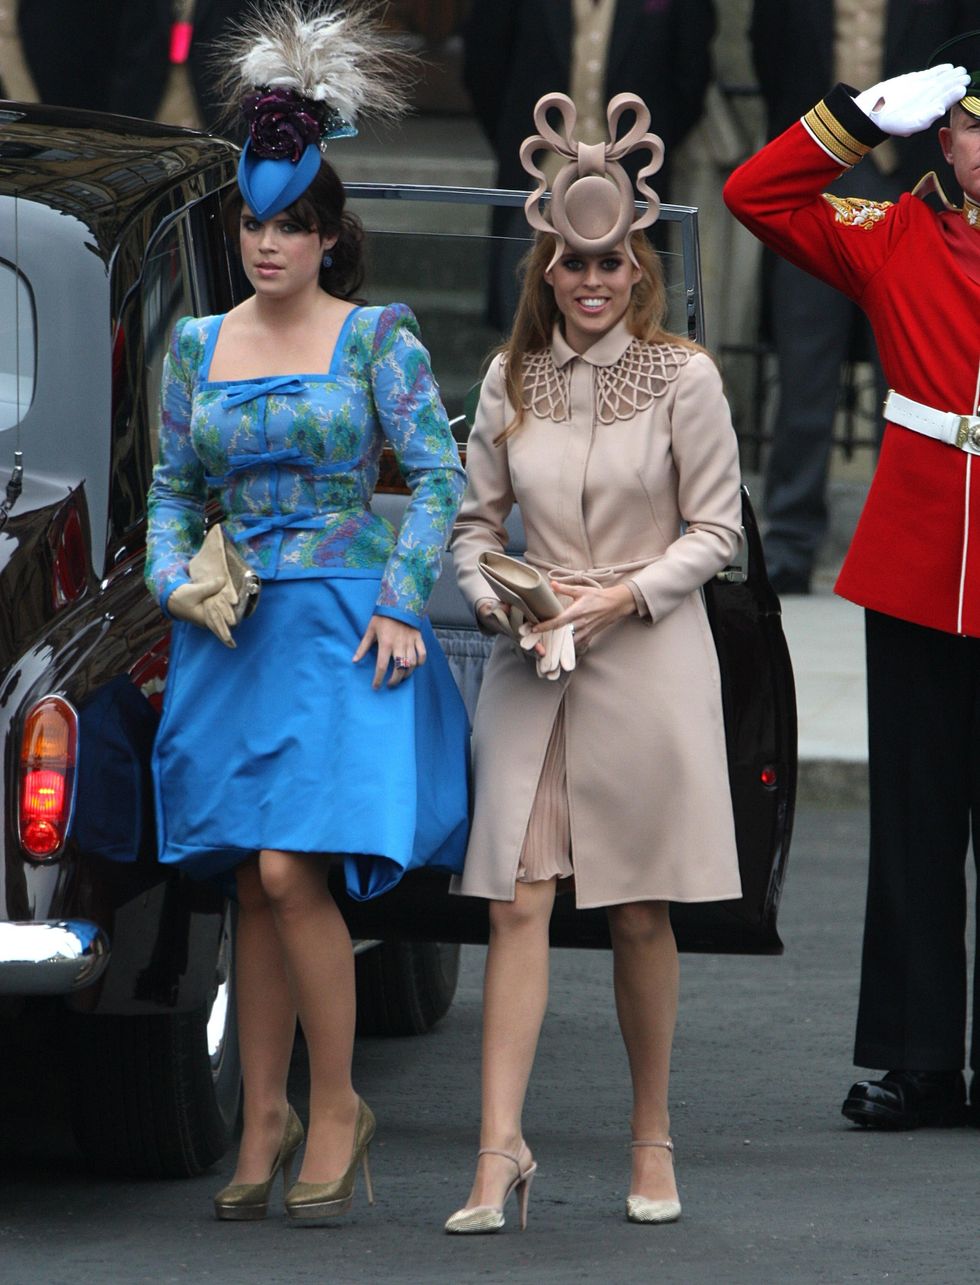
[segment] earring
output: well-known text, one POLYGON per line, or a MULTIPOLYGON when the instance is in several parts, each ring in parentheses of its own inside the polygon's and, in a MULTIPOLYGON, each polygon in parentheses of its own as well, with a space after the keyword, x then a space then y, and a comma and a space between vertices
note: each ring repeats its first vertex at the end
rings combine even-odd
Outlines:
POLYGON ((331 253, 328 251, 323 254, 322 261, 322 268, 328 269, 332 266, 334 261, 331 253))

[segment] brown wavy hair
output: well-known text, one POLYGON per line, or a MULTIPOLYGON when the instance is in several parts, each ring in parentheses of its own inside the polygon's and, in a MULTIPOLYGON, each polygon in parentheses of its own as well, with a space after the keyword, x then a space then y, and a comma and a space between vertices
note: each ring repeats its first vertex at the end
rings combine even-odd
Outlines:
MULTIPOLYGON (((547 348, 551 343, 554 324, 560 317, 553 290, 544 277, 554 252, 554 237, 541 233, 520 263, 519 271, 523 273, 522 287, 512 330, 508 339, 493 355, 503 355, 506 394, 511 406, 515 408, 515 417, 493 441, 498 445, 519 428, 524 419, 523 384, 525 358, 530 354, 547 348)), ((667 296, 662 263, 658 253, 646 235, 637 232, 629 240, 641 273, 640 279, 633 287, 625 319, 631 335, 650 344, 668 343, 698 351, 705 351, 702 347, 685 337, 674 334, 666 328, 667 296)))

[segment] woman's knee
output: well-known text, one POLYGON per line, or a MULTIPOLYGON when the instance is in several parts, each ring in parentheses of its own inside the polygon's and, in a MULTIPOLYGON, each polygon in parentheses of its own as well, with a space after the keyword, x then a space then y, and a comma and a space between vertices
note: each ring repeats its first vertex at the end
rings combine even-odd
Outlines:
POLYGON ((501 934, 538 929, 547 932, 555 893, 555 880, 527 884, 518 882, 515 887, 514 901, 491 901, 489 908, 490 932, 501 934))
POLYGON ((662 901, 645 901, 609 907, 608 915, 613 943, 625 946, 650 944, 672 934, 669 916, 669 904, 662 901))
POLYGON ((240 912, 254 912, 268 909, 269 900, 262 886, 258 859, 254 857, 236 868, 236 896, 240 912))
POLYGON ((328 895, 325 880, 319 877, 321 872, 314 868, 313 859, 303 854, 266 850, 260 853, 258 861, 259 876, 263 893, 278 912, 306 904, 328 895))

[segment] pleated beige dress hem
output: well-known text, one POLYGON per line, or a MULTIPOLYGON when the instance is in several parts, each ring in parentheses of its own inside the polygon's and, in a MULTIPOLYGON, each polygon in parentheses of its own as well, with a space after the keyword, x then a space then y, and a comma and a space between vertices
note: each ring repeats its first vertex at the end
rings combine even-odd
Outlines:
POLYGON ((574 875, 571 853, 571 835, 565 750, 564 707, 563 702, 558 708, 545 756, 518 866, 516 881, 523 883, 547 881, 553 878, 565 881, 574 875))

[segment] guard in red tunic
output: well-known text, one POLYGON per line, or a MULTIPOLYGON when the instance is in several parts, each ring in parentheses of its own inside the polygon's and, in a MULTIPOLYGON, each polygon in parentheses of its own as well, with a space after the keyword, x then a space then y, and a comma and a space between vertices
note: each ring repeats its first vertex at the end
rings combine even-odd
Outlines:
MULTIPOLYGON (((862 1125, 903 1128, 980 1121, 980 970, 974 972, 971 1105, 967 1107, 963 1072, 966 1022, 965 864, 971 829, 980 817, 980 458, 980 305, 980 75, 948 62, 893 78, 860 93, 842 85, 732 175, 723 193, 731 211, 774 251, 850 296, 870 318, 890 392, 885 407, 886 430, 874 480, 835 590, 865 608, 869 721, 870 863, 855 1063, 888 1071, 882 1079, 855 1083, 843 1105, 844 1116, 862 1125), (933 174, 893 204, 833 196, 824 190, 889 135, 907 136, 931 126, 949 110, 949 122, 939 130, 940 144, 966 196, 962 210, 950 206, 933 174)), ((936 54, 980 69, 980 31, 944 45, 936 54)))

